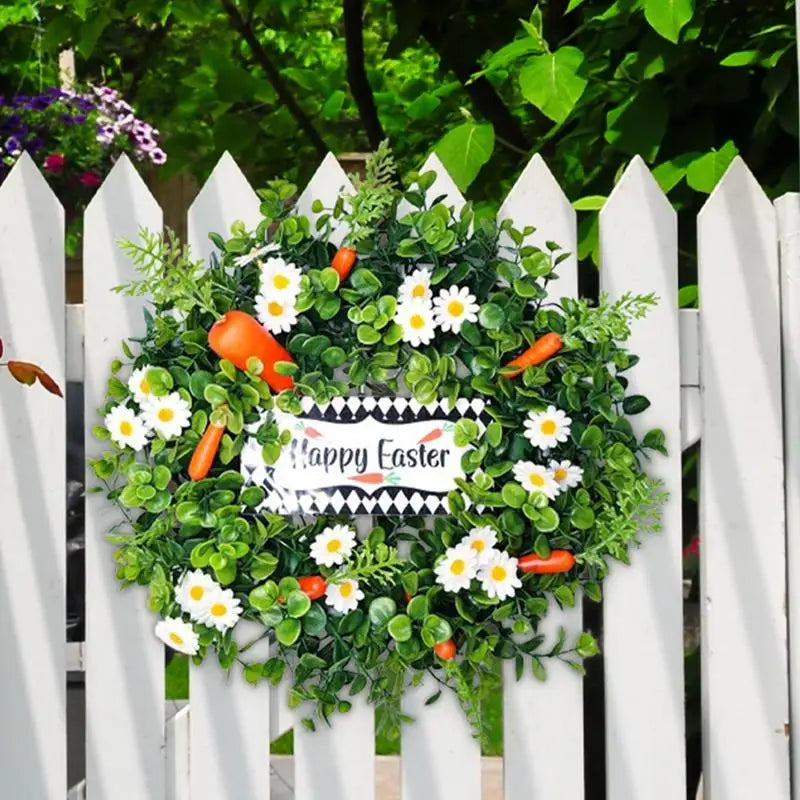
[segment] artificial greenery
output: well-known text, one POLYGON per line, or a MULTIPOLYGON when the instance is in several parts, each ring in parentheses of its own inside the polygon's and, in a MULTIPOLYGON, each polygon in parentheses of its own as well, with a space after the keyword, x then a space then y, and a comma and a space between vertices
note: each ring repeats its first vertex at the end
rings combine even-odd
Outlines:
MULTIPOLYGON (((121 291, 151 296, 144 336, 123 345, 124 356, 113 363, 104 412, 132 400, 126 377, 132 368, 149 367, 146 377, 154 396, 176 392, 192 406, 191 426, 171 440, 157 434, 139 454, 113 445, 91 465, 121 515, 111 534, 120 581, 149 586, 150 608, 165 617, 181 615, 173 589, 187 569, 204 569, 242 601, 243 617, 261 624, 274 646, 267 662, 252 661, 248 646, 227 632, 195 623, 200 645, 197 662, 214 650, 223 669, 239 665, 250 683, 290 681, 289 703, 308 709, 307 726, 349 708, 352 696, 365 692, 391 731, 405 720, 398 701, 403 688, 428 676, 454 691, 478 734, 481 698, 497 681, 499 660, 513 660, 518 678, 527 672, 544 679, 548 662, 560 659, 581 673, 583 659, 597 653, 596 640, 586 631, 568 642, 564 629, 548 641, 539 627, 551 604, 572 606, 579 591, 597 601, 612 558, 625 562, 642 534, 657 530, 662 489, 643 469, 651 451, 664 452, 664 433, 652 429, 640 440, 627 418, 649 406, 645 397, 628 394, 626 373, 638 360, 624 349, 630 322, 642 316, 656 298, 627 296, 595 305, 565 297, 556 303, 557 267, 565 256, 554 242, 541 249, 528 243, 534 228, 516 229, 510 221, 476 219, 469 203, 457 214, 441 199, 425 199, 435 174, 411 174, 405 191, 395 187, 386 152, 359 191, 357 204, 342 196, 330 210, 317 205, 314 222, 293 212, 294 186, 278 180, 261 192, 263 220, 253 232, 236 223, 229 238, 209 234, 217 249, 206 269, 172 239, 146 234, 141 244, 125 244, 141 275, 121 291), (461 463, 466 476, 449 495, 450 516, 375 517, 351 558, 339 567, 321 568, 309 555, 309 543, 329 525, 353 523, 342 516, 287 517, 256 510, 265 496, 262 488, 244 483, 238 459, 248 436, 256 436, 267 462, 274 462, 293 435, 276 424, 272 408, 299 414, 304 395, 322 403, 346 394, 411 395, 423 404, 439 399, 484 398, 492 421, 484 427, 466 418, 455 425, 455 442, 467 447, 461 463), (245 372, 211 352, 206 336, 214 321, 233 308, 253 313, 261 266, 246 256, 264 246, 268 234, 281 258, 302 267, 297 324, 283 339, 293 360, 276 364, 277 371, 294 377, 295 387, 274 395, 259 375, 262 365, 252 358, 245 372), (499 602, 475 586, 456 594, 443 591, 432 570, 440 557, 475 525, 494 528, 501 548, 514 556, 565 548, 576 556, 574 569, 554 575, 521 574, 522 585, 511 598, 499 602), (468 286, 480 305, 477 323, 465 322, 458 334, 438 332, 430 346, 410 347, 394 317, 402 278, 422 265, 431 270, 432 287, 468 286), (523 487, 511 477, 515 462, 542 459, 522 433, 525 416, 550 404, 566 411, 572 419, 571 436, 557 451, 583 469, 582 484, 551 499, 523 487), (358 608, 340 616, 302 591, 298 578, 318 574, 331 583, 354 577, 365 595, 358 608), (217 463, 204 480, 188 480, 187 464, 209 420, 226 425, 217 463), (564 347, 551 359, 512 378, 506 363, 548 331, 561 334, 564 347), (329 265, 335 252, 329 233, 342 219, 363 227, 351 235, 359 261, 343 282, 329 265), (432 648, 452 638, 457 658, 443 661, 432 648)), ((95 435, 108 440, 108 430, 98 425, 95 435)))

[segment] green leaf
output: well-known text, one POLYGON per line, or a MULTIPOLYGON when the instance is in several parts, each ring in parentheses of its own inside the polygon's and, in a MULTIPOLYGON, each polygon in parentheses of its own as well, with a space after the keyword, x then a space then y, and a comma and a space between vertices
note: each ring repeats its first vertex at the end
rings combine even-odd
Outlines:
POLYGON ((248 597, 251 606, 260 611, 264 611, 268 610, 274 606, 278 595, 278 589, 274 581, 270 581, 251 590, 248 597))
POLYGON ((409 602, 407 608, 407 612, 411 619, 419 620, 425 617, 428 612, 428 600, 425 594, 413 597, 409 602))
POLYGON ((604 440, 604 435, 601 429, 595 425, 589 425, 583 432, 580 439, 580 446, 590 450, 594 450, 600 446, 604 440))
POLYGON ((369 606, 368 614, 371 624, 375 627, 379 627, 387 623, 394 615, 396 611, 396 604, 390 597, 378 597, 371 602, 369 606))
POLYGON ((581 211, 598 210, 602 208, 607 198, 605 195, 589 195, 574 201, 573 201, 572 205, 575 210, 581 211))
POLYGON ((289 617, 294 618, 301 618, 308 612, 311 607, 311 601, 305 593, 299 590, 295 590, 290 593, 286 599, 286 610, 289 617))
POLYGON ((338 89, 331 93, 320 108, 320 116, 326 119, 334 119, 339 116, 342 108, 345 97, 345 91, 338 89))
POLYGON ((644 12, 646 20, 657 33, 673 43, 677 43, 682 29, 692 18, 694 11, 694 0, 644 0, 644 12))
POLYGON ((423 119, 428 117, 437 109, 441 102, 437 97, 429 93, 422 93, 415 98, 415 100, 406 107, 405 112, 410 119, 423 119))
POLYGON ((381 281, 369 270, 364 268, 356 268, 350 276, 349 282, 351 287, 356 291, 363 296, 367 296, 378 293, 382 287, 381 281))
POLYGON ((432 613, 424 619, 422 626, 422 638, 424 642, 428 647, 432 647, 451 638, 452 634, 452 629, 449 623, 444 619, 432 613))
POLYGON ((372 345, 377 343, 381 338, 381 334, 370 325, 362 324, 358 326, 356 333, 360 343, 367 345, 372 345))
POLYGON ((459 189, 464 192, 475 179, 483 165, 487 162, 493 153, 495 141, 494 130, 491 124, 480 124, 470 121, 462 124, 447 133, 435 147, 435 152, 459 189))
POLYGON ((548 506, 540 510, 534 521, 534 525, 537 530, 544 533, 551 532, 557 529, 560 521, 558 513, 552 508, 548 506))
POLYGON ((393 617, 389 622, 387 628, 390 635, 395 641, 400 642, 408 641, 412 635, 411 619, 405 614, 400 614, 393 617))
POLYGON ((582 632, 578 637, 575 644, 575 650, 581 658, 588 658, 594 656, 600 651, 596 640, 589 632, 582 632))
POLYGON ((546 116, 558 124, 565 121, 582 95, 588 81, 581 75, 584 58, 582 51, 575 47, 566 46, 559 48, 556 52, 532 56, 520 71, 519 82, 523 96, 546 116))
POLYGON ((302 625, 304 633, 311 635, 317 635, 326 629, 327 621, 327 616, 323 608, 318 604, 312 606, 306 615, 302 619, 302 625))
POLYGON ((480 307, 478 317, 479 321, 482 326, 487 329, 494 330, 501 328, 506 320, 506 315, 503 309, 500 305, 493 303, 487 303, 480 307))
POLYGON ((760 51, 756 50, 745 50, 732 53, 720 61, 720 66, 733 67, 750 66, 759 63, 762 57, 760 51))
POLYGON ((570 521, 572 526, 580 530, 588 530, 594 525, 595 517, 594 513, 591 508, 583 506, 576 506, 573 510, 570 516, 570 521))
POLYGON ((633 415, 641 413, 650 407, 651 403, 644 395, 632 395, 627 397, 623 401, 623 411, 629 415, 633 415))
POLYGON ((159 490, 163 490, 166 489, 171 478, 171 473, 168 467, 162 465, 158 465, 153 469, 152 476, 152 483, 155 488, 159 490))
POLYGON ((725 173, 733 159, 737 155, 738 150, 732 141, 728 141, 718 150, 713 150, 692 162, 687 169, 686 179, 689 186, 699 192, 710 193, 725 173))
POLYGON ((275 629, 276 637, 279 643, 286 647, 290 647, 296 642, 300 635, 301 631, 301 624, 300 620, 293 618, 286 618, 279 623, 275 629))
POLYGON ((678 303, 680 308, 694 307, 696 305, 698 298, 698 284, 692 284, 680 288, 678 294, 678 303))
POLYGON ((347 357, 344 349, 338 346, 334 346, 325 349, 320 356, 321 361, 327 366, 335 369, 345 363, 347 357))
POLYGON ((522 486, 515 482, 511 482, 504 485, 501 492, 503 501, 506 505, 512 508, 521 508, 527 500, 528 494, 522 486))

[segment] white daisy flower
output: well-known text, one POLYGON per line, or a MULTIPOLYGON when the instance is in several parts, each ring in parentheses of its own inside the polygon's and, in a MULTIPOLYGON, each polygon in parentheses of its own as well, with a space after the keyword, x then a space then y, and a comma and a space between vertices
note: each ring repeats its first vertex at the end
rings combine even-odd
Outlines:
POLYGON ((130 447, 135 451, 141 450, 147 442, 147 428, 142 418, 131 409, 124 405, 117 405, 105 417, 104 422, 111 435, 111 439, 122 448, 130 447))
POLYGON ((341 565, 350 555, 356 543, 356 535, 354 530, 344 525, 335 525, 327 528, 317 535, 310 549, 310 554, 319 566, 331 567, 335 565, 341 565))
POLYGON ((415 347, 430 343, 434 336, 435 328, 432 309, 427 301, 421 300, 414 300, 409 302, 400 303, 397 308, 394 320, 403 330, 402 339, 415 347))
POLYGON ((581 483, 583 470, 580 466, 572 464, 569 460, 558 461, 552 460, 548 466, 554 479, 558 485, 560 491, 564 491, 569 488, 575 487, 581 483))
POLYGON ((463 589, 468 589, 471 581, 476 576, 478 564, 478 558, 477 551, 463 542, 455 547, 448 548, 443 557, 434 568, 436 576, 436 582, 443 586, 444 590, 448 592, 458 592, 463 589))
POLYGON ((241 602, 234 597, 232 590, 228 589, 218 589, 206 594, 206 602, 198 617, 199 622, 223 632, 235 625, 242 614, 241 602))
POLYGON ((453 334, 459 332, 464 321, 476 322, 478 318, 479 305, 475 302, 476 298, 467 287, 458 287, 452 284, 449 290, 441 290, 438 297, 433 300, 435 322, 446 332, 452 330, 453 334))
POLYGON ((418 300, 430 302, 431 298, 430 279, 431 274, 429 270, 423 269, 417 269, 410 275, 405 278, 398 291, 398 301, 402 303, 418 300))
POLYGON ((221 586, 209 575, 200 570, 196 569, 185 574, 175 588, 175 597, 183 612, 188 613, 192 619, 197 620, 205 610, 209 596, 221 591, 221 586))
POLYGON ((302 273, 297 266, 278 257, 269 257, 262 266, 260 280, 260 293, 272 300, 286 301, 293 300, 299 292, 302 273))
POLYGON ((554 499, 560 492, 560 488, 551 471, 546 467, 527 461, 515 463, 513 470, 515 479, 528 491, 540 491, 550 500, 554 499))
POLYGON ((364 599, 364 593, 359 589, 359 585, 357 581, 352 579, 345 579, 337 583, 328 583, 325 596, 325 603, 339 613, 346 613, 356 609, 360 600, 364 599))
POLYGON ((254 247, 247 253, 235 258, 234 262, 237 267, 241 267, 246 266, 254 261, 260 262, 263 257, 270 253, 274 252, 279 249, 277 245, 273 243, 269 243, 259 247, 254 247))
POLYGON ((259 294, 255 300, 255 305, 257 316, 265 328, 271 333, 288 332, 295 324, 297 320, 297 313, 295 307, 295 298, 288 296, 276 298, 259 294))
POLYGON ((477 563, 482 565, 493 551, 494 546, 497 544, 497 534, 491 526, 481 526, 472 528, 467 536, 462 539, 460 543, 462 545, 468 546, 476 553, 477 563))
POLYGON ((134 396, 135 402, 141 406, 147 402, 153 397, 152 388, 146 377, 147 372, 151 366, 146 366, 139 369, 134 370, 128 380, 127 386, 134 396))
POLYGON ((481 566, 477 576, 481 583, 483 589, 489 597, 502 600, 515 595, 516 588, 520 588, 522 584, 517 574, 517 559, 509 556, 506 552, 495 551, 487 562, 481 566))
POLYGON ((167 440, 181 435, 182 430, 190 425, 191 409, 189 403, 181 397, 178 392, 173 392, 167 395, 159 397, 153 396, 143 409, 143 417, 145 424, 149 429, 157 431, 167 440))
POLYGON ((534 446, 543 450, 547 450, 567 440, 570 432, 571 420, 564 412, 551 405, 544 412, 529 412, 524 424, 525 429, 524 434, 534 446))
POLYGON ((198 652, 199 646, 198 636, 194 631, 191 624, 178 618, 167 618, 158 622, 155 627, 155 634, 160 640, 176 651, 189 655, 194 655, 198 652))

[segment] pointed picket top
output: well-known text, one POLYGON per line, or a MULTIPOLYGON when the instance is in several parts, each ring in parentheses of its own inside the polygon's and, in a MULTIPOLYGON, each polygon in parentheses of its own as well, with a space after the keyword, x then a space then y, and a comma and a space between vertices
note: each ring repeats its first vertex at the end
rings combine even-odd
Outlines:
POLYGON ((551 296, 577 296, 578 291, 577 268, 577 224, 575 211, 541 155, 537 154, 531 158, 504 200, 498 213, 498 219, 512 219, 516 228, 521 229, 528 225, 536 226, 536 231, 525 242, 544 249, 548 241, 556 242, 570 257, 561 262, 557 269, 559 280, 550 286, 551 296))
POLYGON ((661 210, 656 213, 672 215, 674 210, 671 204, 641 156, 636 155, 629 163, 600 211, 600 218, 612 215, 617 204, 625 202, 625 197, 634 197, 647 198, 648 203, 655 203, 661 206, 661 210))
MULTIPOLYGON (((315 223, 320 214, 311 211, 311 207, 314 200, 321 201, 325 209, 333 208, 339 195, 343 192, 348 195, 355 192, 354 186, 336 158, 332 153, 328 153, 320 164, 298 199, 295 206, 297 213, 308 217, 311 223, 312 233, 316 231, 315 223)), ((349 231, 349 227, 346 223, 331 219, 332 231, 330 239, 336 246, 340 245, 349 231)))
MULTIPOLYGON (((137 208, 144 204, 157 208, 157 204, 150 190, 132 162, 126 154, 122 154, 112 167, 90 201, 86 209, 87 221, 89 216, 94 217, 96 207, 102 205, 112 205, 124 209, 127 203, 133 202, 137 203, 137 208)), ((135 218, 135 210, 128 207, 127 212, 130 218, 135 218)))
POLYGON ((241 169, 228 151, 225 151, 219 160, 189 208, 188 215, 188 241, 194 258, 207 258, 216 248, 207 236, 211 232, 218 233, 226 239, 230 234, 230 227, 233 222, 241 219, 249 229, 254 229, 261 220, 259 199, 241 169))
POLYGON ((426 193, 426 197, 429 202, 438 197, 444 195, 446 204, 453 206, 456 216, 467 202, 463 195, 436 153, 430 153, 419 172, 435 171, 437 178, 426 193))
POLYGON ((754 203, 758 204, 760 213, 770 215, 774 212, 772 204, 744 160, 737 155, 714 188, 698 214, 698 230, 704 219, 710 215, 724 215, 730 218, 732 224, 738 214, 745 215, 752 212, 754 203))
POLYGON ((6 178, 0 186, 0 197, 7 198, 10 206, 17 206, 20 201, 12 197, 13 193, 20 191, 25 196, 30 198, 30 202, 36 204, 41 203, 46 204, 41 211, 45 213, 54 213, 56 208, 58 216, 53 218, 53 221, 63 221, 64 212, 61 204, 44 177, 27 151, 23 151, 10 171, 6 178), (15 187, 24 187, 20 190, 15 187))

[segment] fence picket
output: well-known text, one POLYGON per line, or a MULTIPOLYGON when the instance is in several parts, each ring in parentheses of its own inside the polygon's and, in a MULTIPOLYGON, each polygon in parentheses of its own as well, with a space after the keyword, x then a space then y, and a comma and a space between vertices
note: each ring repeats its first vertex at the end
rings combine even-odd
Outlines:
MULTIPOLYGON (((316 731, 312 732, 301 725, 295 725, 295 795, 298 800, 315 800, 323 795, 327 800, 373 799, 375 790, 374 745, 374 710, 362 696, 355 698, 351 711, 344 715, 336 715, 331 726, 316 719, 316 731)), ((334 155, 328 154, 311 179, 296 204, 298 212, 316 218, 310 208, 313 199, 320 199, 326 207, 332 207, 341 191, 352 193, 355 189, 334 155)), ((340 244, 348 228, 343 222, 336 222, 332 228, 331 241, 340 244)), ((371 517, 361 517, 355 523, 360 538, 364 538, 371 526, 371 517)), ((305 709, 299 708, 297 714, 302 714, 305 709)))
MULTIPOLYGON (((504 663, 503 711, 504 731, 504 800, 522 800, 531 797, 557 797, 561 800, 582 800, 584 795, 583 756, 583 681, 567 667, 555 663, 548 671, 548 680, 542 683, 527 673, 521 681, 516 681, 513 662, 504 663)), ((577 225, 575 212, 542 158, 536 155, 527 165, 503 202, 498 217, 513 219, 517 230, 531 224, 537 229, 525 242, 544 248, 547 241, 554 241, 572 255, 558 266, 559 279, 547 287, 552 298, 577 296, 577 225)), ((554 600, 539 632, 545 634, 548 642, 553 642, 560 626, 565 626, 571 639, 582 629, 582 601, 579 596, 573 609, 560 610, 554 600)))
MULTIPOLYGON (((66 696, 64 676, 65 582, 65 402, 44 392, 40 386, 24 388, 4 374, 0 375, 0 451, 7 456, 0 472, 0 497, 2 501, 2 532, 0 536, 0 639, 0 771, 3 797, 62 800, 66 786, 66 696)), ((23 154, 0 189, 0 334, 6 346, 6 358, 27 359, 41 364, 63 388, 65 380, 63 210, 28 155, 23 154)))
POLYGON ((683 695, 683 662, 680 386, 679 329, 677 298, 677 215, 639 157, 631 162, 600 213, 601 288, 614 301, 626 293, 656 293, 660 302, 644 319, 633 322, 629 350, 647 356, 628 374, 630 393, 646 395, 652 404, 647 411, 629 419, 640 438, 653 426, 664 429, 670 456, 656 456, 646 465, 650 474, 662 481, 671 498, 662 510, 663 532, 647 538, 643 549, 632 553, 633 568, 614 565, 605 589, 603 644, 605 662, 607 795, 618 800, 634 800, 651 795, 656 785, 660 800, 685 798, 683 695))
MULTIPOLYGON (((145 590, 137 587, 120 592, 111 555, 114 548, 104 540, 111 526, 119 522, 120 514, 100 493, 86 496, 86 645, 87 797, 91 800, 118 798, 121 786, 132 797, 164 798, 164 684, 163 651, 153 636, 154 618, 146 606, 145 590)), ((111 359, 121 357, 120 340, 143 333, 142 300, 115 293, 111 289, 134 278, 133 262, 118 248, 119 239, 137 240, 140 225, 157 232, 161 229, 162 213, 129 160, 125 156, 118 161, 88 207, 85 218, 84 251, 85 329, 85 445, 87 458, 96 458, 108 445, 94 440, 91 427, 101 423, 96 411, 104 404, 111 359)), ((88 488, 100 483, 88 467, 85 482, 88 488)))
MULTIPOLYGON (((191 744, 190 783, 192 800, 217 800, 221 798, 250 798, 257 800, 269 799, 269 694, 264 686, 254 687, 245 682, 237 665, 228 674, 221 671, 215 657, 211 656, 201 666, 193 668, 190 677, 190 740, 191 744)), ((208 258, 214 248, 207 234, 214 231, 226 237, 233 221, 240 220, 253 229, 260 220, 258 197, 231 156, 225 153, 198 194, 188 213, 188 241, 194 258, 208 258)), ((237 640, 246 641, 249 634, 258 635, 260 626, 239 624, 236 628, 237 640)), ((268 658, 268 646, 266 640, 247 654, 255 660, 268 658)))
MULTIPOLYGON (((456 697, 450 689, 445 689, 437 702, 429 707, 424 706, 425 700, 439 690, 439 685, 432 679, 426 676, 419 686, 405 693, 402 703, 403 712, 415 718, 414 724, 403 727, 401 734, 401 783, 403 800, 457 800, 479 800, 481 793, 481 765, 479 744, 472 736, 456 697)), ((435 170, 438 176, 425 195, 429 202, 442 195, 446 195, 446 202, 458 213, 466 202, 436 155, 432 154, 426 161, 422 171, 435 170)))
POLYGON ((704 784, 706 800, 742 800, 756 797, 789 798, 787 671, 786 667, 785 566, 779 282, 775 210, 743 162, 737 156, 703 208, 697 221, 701 312, 701 380, 704 431, 701 470, 701 551, 704 784))
MULTIPOLYGON (((780 242, 781 300, 782 311, 784 408, 787 412, 784 417, 784 445, 786 476, 786 539, 787 557, 789 640, 789 682, 792 687, 800 687, 800 418, 795 412, 800 406, 800 193, 789 193, 778 199, 776 205, 780 242)), ((790 691, 791 712, 790 729, 800 730, 800 691, 790 691)), ((792 775, 800 775, 800 736, 791 736, 792 775)), ((792 785, 792 800, 800 799, 800 786, 792 785)))

